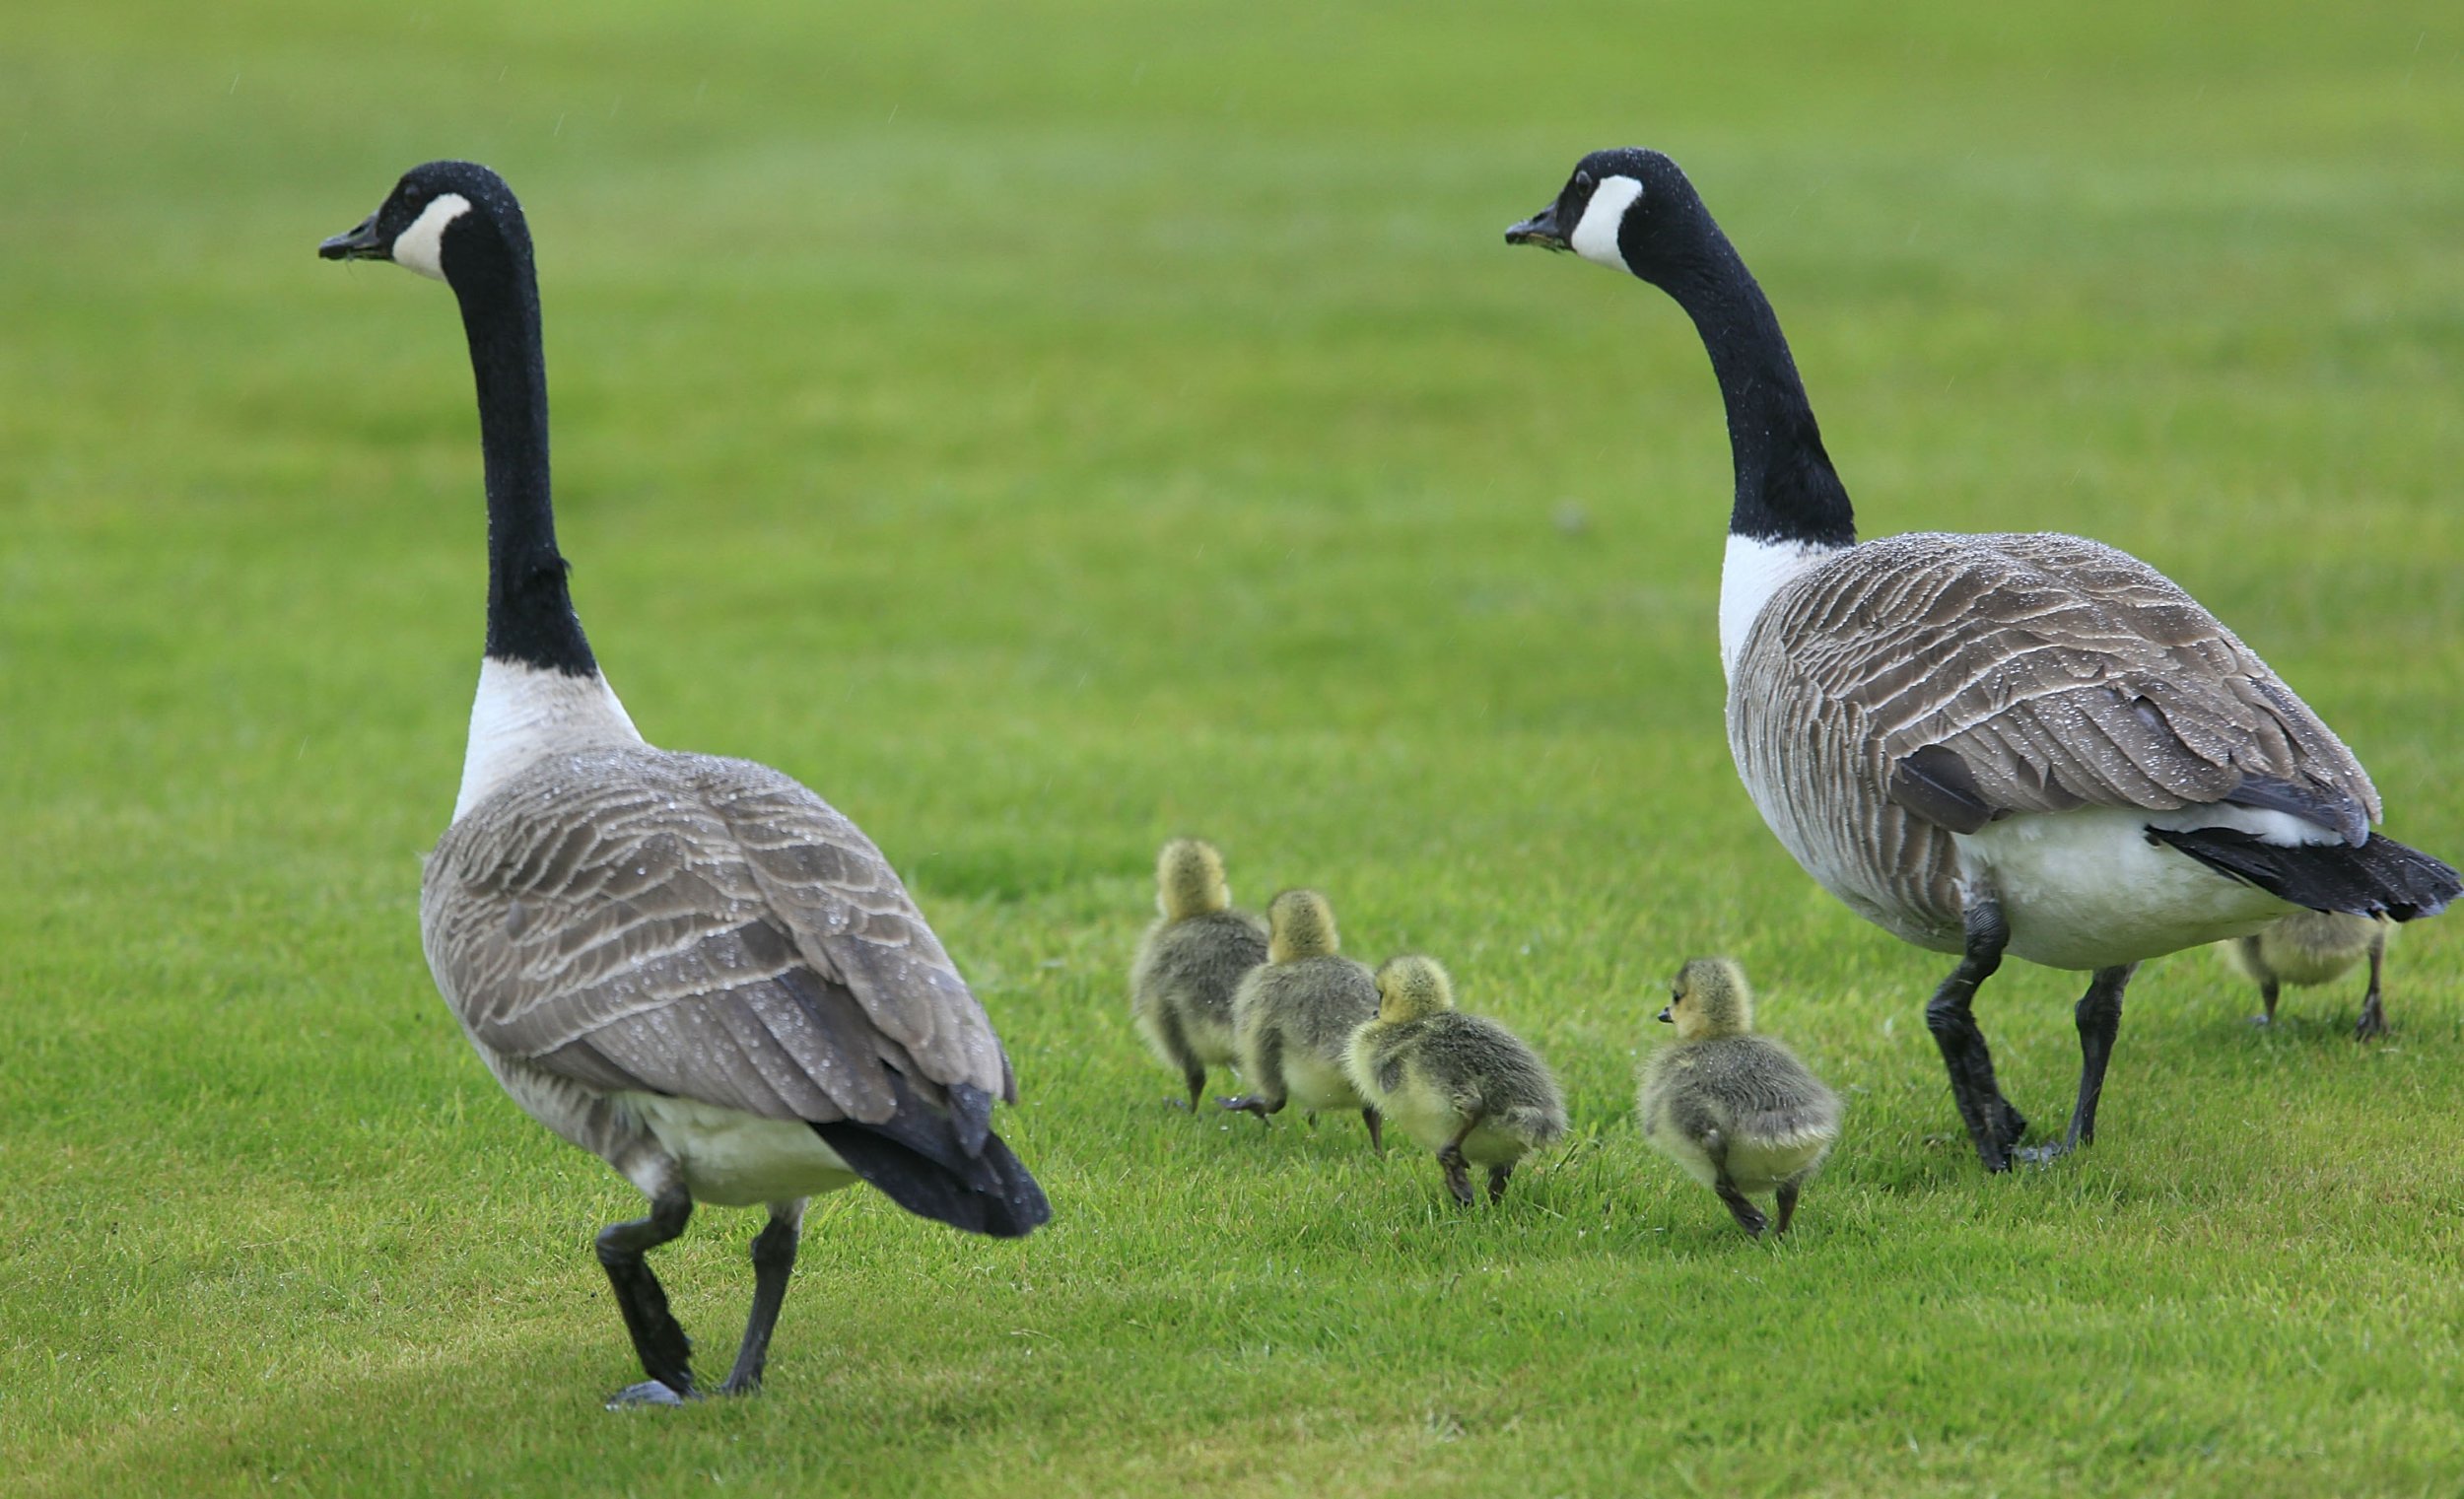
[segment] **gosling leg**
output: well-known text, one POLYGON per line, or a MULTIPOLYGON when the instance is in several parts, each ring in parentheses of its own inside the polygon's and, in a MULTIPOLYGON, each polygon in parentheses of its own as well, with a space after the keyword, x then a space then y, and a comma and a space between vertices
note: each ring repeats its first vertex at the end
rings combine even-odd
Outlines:
POLYGON ((1776 1190, 1776 1217, 1772 1227, 1773 1237, 1784 1236, 1789 1230, 1797 1204, 1801 1183, 1790 1179, 1779 1184, 1776 1190))
POLYGON ((1182 1071, 1187 1089, 1187 1104, 1175 1099, 1171 1101, 1176 1108, 1184 1107, 1195 1116, 1204 1093, 1206 1067, 1198 1058, 1187 1038, 1179 1016, 1170 1004, 1165 1004, 1158 1018, 1158 1026, 1164 1049, 1182 1071))
POLYGON ((1489 1168, 1488 1175, 1488 1201, 1493 1205, 1501 1201, 1506 1190, 1507 1184, 1512 1172, 1512 1166, 1500 1164, 1489 1168))
POLYGON ((1737 1222, 1749 1236, 1760 1237, 1766 1225, 1765 1215, 1737 1187, 1724 1170, 1715 1182, 1714 1189, 1737 1222))
POLYGON ((1450 1140, 1435 1153, 1443 1169, 1449 1192, 1460 1205, 1471 1206, 1475 1199, 1468 1175, 1468 1164, 1460 1148, 1477 1124, 1477 1120, 1467 1120, 1450 1140))
POLYGON ((643 1218, 608 1225, 598 1233, 595 1249, 648 1380, 616 1393, 607 1402, 610 1409, 639 1404, 675 1405, 696 1397, 690 1370, 690 1341, 671 1312, 662 1287, 647 1261, 646 1253, 682 1235, 693 1211, 690 1194, 680 1181, 669 1181, 651 1199, 650 1212, 643 1218))
POLYGON ((2381 977, 2385 938, 2383 927, 2375 931, 2368 953, 2369 973, 2368 986, 2355 1033, 2356 1042, 2384 1036, 2388 1029, 2383 1012, 2381 997, 2381 977))
POLYGON ((1253 1074, 1253 1091, 1219 1100, 1226 1111, 1252 1113, 1264 1123, 1284 1107, 1288 1095, 1280 1066, 1280 1033, 1267 1027, 1260 1037, 1256 1055, 1249 1069, 1253 1074))
POLYGON ((1361 1114, 1374 1155, 1382 1159, 1385 1154, 1382 1139, 1382 1115, 1373 1105, 1362 1109, 1361 1114))

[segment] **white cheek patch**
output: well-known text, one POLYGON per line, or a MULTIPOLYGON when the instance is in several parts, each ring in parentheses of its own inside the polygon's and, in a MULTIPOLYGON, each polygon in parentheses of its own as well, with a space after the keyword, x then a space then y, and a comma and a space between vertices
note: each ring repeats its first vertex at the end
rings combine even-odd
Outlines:
POLYGON ((1585 258, 1612 269, 1630 270, 1618 249, 1618 230, 1628 209, 1643 195, 1644 186, 1638 178, 1614 174, 1599 182, 1569 239, 1570 246, 1585 258))
POLYGON ((391 248, 391 257, 397 264, 425 276, 442 281, 445 279, 442 261, 442 238, 447 226, 471 208, 470 202, 459 193, 446 193, 433 200, 412 224, 397 237, 391 248))

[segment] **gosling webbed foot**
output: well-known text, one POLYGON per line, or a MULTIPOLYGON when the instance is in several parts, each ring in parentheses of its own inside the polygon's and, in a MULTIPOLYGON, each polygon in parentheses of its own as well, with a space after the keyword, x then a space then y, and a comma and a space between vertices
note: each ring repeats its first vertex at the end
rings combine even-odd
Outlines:
POLYGON ((2377 1000, 2374 996, 2364 1004, 2354 1031, 2355 1042, 2362 1042, 2387 1036, 2389 1029, 2377 1000))
POLYGON ((1489 1167, 1488 1178, 1488 1200, 1493 1205, 1501 1201, 1505 1193, 1512 1167, 1505 1165, 1489 1167))
POLYGON ((1732 1184, 1724 1180, 1715 1186, 1715 1191, 1738 1224, 1751 1237, 1760 1237, 1766 1226, 1765 1214, 1732 1184))
POLYGON ((1282 1107, 1281 1101, 1270 1102, 1259 1095, 1252 1094, 1219 1098, 1219 1105, 1226 1112, 1245 1113, 1252 1114, 1264 1124, 1282 1107))
POLYGON ((1467 1207, 1472 1205, 1475 1199, 1468 1172, 1468 1164, 1459 1148, 1451 1144, 1435 1152, 1442 1169, 1449 1192, 1459 1204, 1467 1207))
POLYGON ((680 1407, 699 1397, 689 1389, 681 1393, 661 1381, 650 1380, 627 1387, 608 1397, 604 1406, 611 1411, 642 1407, 680 1407))

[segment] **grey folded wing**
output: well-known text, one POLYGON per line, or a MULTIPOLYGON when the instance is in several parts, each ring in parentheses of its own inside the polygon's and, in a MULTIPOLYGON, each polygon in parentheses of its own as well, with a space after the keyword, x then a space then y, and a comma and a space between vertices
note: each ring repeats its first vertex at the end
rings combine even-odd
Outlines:
POLYGON ((1740 690, 1756 690, 1751 674, 1792 676, 1815 715, 1880 745, 1881 793, 1923 819, 1961 833, 2013 812, 2060 812, 2088 804, 2159 810, 2221 802, 2286 811, 2361 844, 2380 810, 2375 788, 2348 749, 2244 644, 2186 592, 2144 563, 2096 542, 2056 534, 1952 535, 1922 533, 1866 543, 1841 564, 1819 569, 1780 591, 1757 622, 1741 666, 1740 690))
POLYGON ((959 1085, 1014 1100, 1007 1064, 988 1019, 881 852, 849 821, 793 780, 758 764, 642 748, 561 758, 520 775, 450 828, 431 860, 423 890, 423 927, 432 969, 467 1029, 486 1046, 597 1089, 649 1091, 711 1102, 768 1118, 882 1123, 899 1108, 885 1064, 935 1095, 959 1085))

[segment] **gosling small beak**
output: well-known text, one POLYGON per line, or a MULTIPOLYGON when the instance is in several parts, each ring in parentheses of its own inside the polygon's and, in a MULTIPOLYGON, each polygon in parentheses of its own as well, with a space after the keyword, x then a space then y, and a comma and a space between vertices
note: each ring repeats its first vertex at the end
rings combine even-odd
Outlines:
POLYGON ((1664 1007, 1657 1015, 1657 1020, 1663 1023, 1674 1023, 1673 1006, 1664 1007))
POLYGON ((1506 242, 1511 245, 1532 244, 1553 250, 1565 250, 1570 247, 1567 238, 1559 230, 1555 203, 1551 204, 1540 212, 1510 227, 1505 233, 1506 242))
POLYGON ((389 247, 379 242, 376 231, 377 214, 372 213, 352 231, 323 239, 317 248, 320 258, 331 260, 360 259, 390 259, 389 247))

